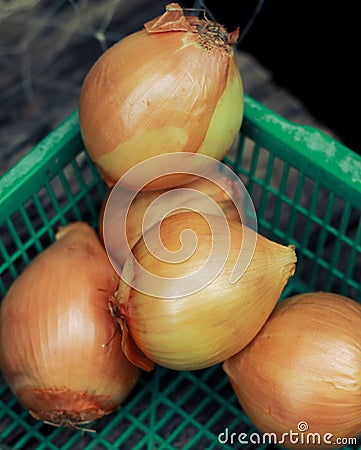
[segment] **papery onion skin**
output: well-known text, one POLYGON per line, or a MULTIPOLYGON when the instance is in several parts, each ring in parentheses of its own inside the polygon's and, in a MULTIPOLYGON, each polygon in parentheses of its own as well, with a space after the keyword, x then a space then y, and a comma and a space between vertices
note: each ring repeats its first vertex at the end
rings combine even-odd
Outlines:
POLYGON ((299 432, 299 439, 290 442, 289 435, 282 445, 287 448, 338 448, 337 438, 353 438, 361 435, 361 305, 353 300, 338 294, 323 292, 312 292, 293 296, 281 301, 277 306, 258 335, 246 348, 224 363, 223 367, 243 408, 260 432, 276 433, 279 440, 283 433, 299 432), (322 439, 328 433, 332 433, 332 443, 306 441, 308 433, 318 433, 322 439), (299 423, 306 423, 309 429, 304 431, 304 442, 301 444, 301 432, 297 429, 299 423))
MULTIPOLYGON (((127 200, 121 204, 121 198, 117 206, 118 210, 117 214, 113 214, 107 222, 107 227, 112 228, 107 230, 107 240, 112 239, 112 245, 106 247, 108 251, 111 248, 114 253, 113 257, 117 260, 117 266, 122 267, 130 251, 143 234, 143 228, 150 228, 143 223, 144 216, 153 201, 170 190, 163 189, 161 190, 146 190, 138 192, 127 212, 127 200), (120 230, 122 229, 124 223, 119 223, 119 216, 126 216, 126 233, 129 247, 116 244, 119 239, 120 230)), ((242 194, 239 190, 238 184, 224 176, 220 175, 218 181, 223 186, 228 185, 227 191, 230 192, 231 196, 221 187, 212 181, 202 177, 196 177, 194 181, 178 187, 187 189, 187 192, 179 196, 175 199, 173 204, 169 205, 170 214, 175 214, 191 208, 200 212, 207 212, 205 208, 209 205, 202 202, 202 198, 199 193, 204 194, 217 204, 220 209, 220 213, 224 214, 229 220, 241 220, 241 216, 243 212, 242 194), (172 208, 177 208, 173 211, 172 212, 172 208)), ((99 217, 98 228, 101 239, 104 243, 104 213, 112 188, 109 188, 107 193, 103 201, 99 217)), ((160 210, 158 215, 154 207, 152 214, 152 225, 163 218, 160 210)))
MULTIPOLYGON (((114 185, 121 176, 138 163, 153 156, 173 152, 197 152, 222 160, 229 150, 239 131, 243 117, 243 86, 231 40, 223 27, 210 21, 204 21, 192 16, 188 30, 169 30, 165 32, 150 32, 146 29, 133 33, 112 46, 98 59, 85 78, 79 98, 79 120, 85 147, 109 186, 114 185), (205 25, 214 24, 213 35, 204 32, 205 25), (214 31, 216 27, 223 38, 219 39, 214 31)), ((184 177, 175 175, 167 180, 159 180, 147 188, 160 189, 186 182, 184 177)))
MULTIPOLYGON (((258 234, 254 256, 240 280, 231 284, 230 277, 238 256, 244 231, 245 248, 254 237, 255 231, 243 226, 240 222, 228 220, 231 242, 229 255, 221 272, 214 280, 198 292, 178 298, 166 298, 172 291, 164 291, 164 297, 149 296, 131 287, 121 278, 117 293, 116 304, 119 324, 123 329, 122 340, 123 350, 131 361, 146 370, 151 370, 155 364, 178 370, 194 370, 208 367, 223 361, 247 345, 260 329, 272 311, 285 285, 295 269, 296 257, 294 249, 271 241, 258 234)), ((161 262, 149 254, 143 238, 139 240, 133 249, 134 256, 146 270, 166 278, 174 278, 192 273, 204 263, 214 239, 222 240, 228 238, 214 231, 212 237, 206 222, 199 213, 186 212, 170 216, 163 220, 160 230, 165 248, 175 251, 179 245, 179 237, 182 230, 193 229, 198 238, 197 249, 193 256, 184 262, 176 264, 161 262)), ((134 269, 133 279, 137 279, 138 269, 134 269)), ((210 264, 219 264, 216 259, 210 264)), ((222 218, 217 217, 216 222, 222 218)))
POLYGON ((114 271, 94 230, 81 221, 61 228, 57 236, 57 240, 35 258, 13 283, 2 302, 0 309, 0 368, 8 385, 23 406, 37 419, 60 425, 76 426, 81 423, 92 421, 118 408, 136 383, 141 372, 127 360, 121 350, 120 338, 108 308, 108 302, 114 294, 119 278, 114 271))

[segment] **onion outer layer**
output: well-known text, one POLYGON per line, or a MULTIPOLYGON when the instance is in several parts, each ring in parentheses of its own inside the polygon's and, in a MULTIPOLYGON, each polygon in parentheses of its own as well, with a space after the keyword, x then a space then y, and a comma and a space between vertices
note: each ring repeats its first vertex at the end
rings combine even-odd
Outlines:
POLYGON ((322 292, 313 292, 289 297, 279 303, 257 336, 245 349, 226 361, 223 365, 241 405, 256 427, 263 433, 276 433, 279 441, 286 435, 283 445, 287 448, 338 448, 337 439, 358 437, 361 432, 361 305, 353 300, 337 294, 322 292), (292 430, 299 433, 297 442, 295 435, 292 442, 286 434, 292 430), (321 442, 313 441, 312 433, 320 436, 321 442), (331 445, 324 441, 324 437, 332 440, 331 445), (302 425, 304 433, 298 428, 302 425))
POLYGON ((127 360, 121 350, 120 337, 115 331, 115 325, 108 308, 108 302, 114 294, 118 279, 94 231, 86 223, 78 222, 65 227, 57 234, 57 240, 35 258, 12 284, 1 304, 0 313, 0 368, 8 385, 23 406, 36 418, 55 424, 74 426, 81 423, 92 421, 116 409, 127 396, 139 378, 140 371, 127 360))
MULTIPOLYGON (((165 290, 162 297, 147 295, 131 287, 121 278, 116 296, 115 306, 117 319, 122 329, 122 344, 124 352, 131 361, 146 370, 151 370, 155 364, 178 370, 194 370, 204 368, 223 361, 236 353, 249 343, 258 332, 274 308, 285 285, 295 269, 296 257, 294 249, 271 241, 238 222, 229 220, 228 223, 231 240, 230 250, 223 269, 216 278, 202 289, 192 294, 173 298, 166 298, 169 294, 174 295, 174 289, 183 288, 182 281, 177 285, 170 285, 169 291, 165 290), (230 278, 238 257, 248 259, 247 247, 256 237, 256 246, 248 267, 238 281, 231 283, 230 278), (240 253, 243 232, 244 246, 240 253)), ((222 241, 229 238, 213 229, 211 234, 207 222, 200 214, 193 212, 184 212, 166 218, 161 222, 160 231, 164 247, 172 251, 179 249, 179 238, 183 230, 193 230, 198 239, 197 248, 193 255, 185 261, 177 264, 161 262, 148 251, 143 238, 139 240, 133 249, 133 255, 143 268, 161 277, 172 278, 182 277, 195 271, 204 264, 214 240, 222 241)), ((137 268, 131 264, 127 267, 128 259, 124 268, 133 274, 133 279, 141 284, 143 279, 137 279, 139 273, 137 268)), ((209 269, 214 264, 218 264, 218 257, 224 255, 216 255, 213 261, 209 261, 209 269)), ((214 223, 219 225, 222 219, 216 216, 214 223)))
MULTIPOLYGON (((198 152, 222 160, 238 135, 243 117, 243 84, 233 49, 234 37, 218 24, 191 16, 186 18, 178 5, 176 16, 170 14, 167 30, 151 26, 129 35, 111 47, 98 59, 85 78, 79 98, 79 116, 81 132, 87 151, 99 169, 109 186, 114 185, 121 176, 138 163, 153 156, 173 152, 198 152), (179 28, 179 20, 183 21, 183 27, 179 28)), ((173 182, 169 179, 159 180, 148 188, 160 189, 184 183, 184 179, 177 177, 173 182)))
MULTIPOLYGON (((123 201, 121 190, 117 197, 117 212, 106 217, 110 218, 106 221, 107 251, 111 251, 113 257, 117 262, 117 267, 122 267, 130 251, 142 235, 144 231, 159 221, 163 219, 163 203, 152 208, 151 203, 163 194, 170 191, 167 189, 160 190, 145 190, 137 193, 128 211, 127 200, 123 201), (124 229, 124 223, 121 219, 126 215, 126 233, 129 247, 118 244, 120 231, 124 229), (151 222, 143 223, 144 216, 149 208, 151 208, 151 222), (108 244, 111 239, 111 245, 108 244)), ((184 212, 190 209, 205 213, 210 207, 200 194, 204 194, 221 208, 219 212, 224 214, 227 219, 240 221, 243 210, 243 194, 236 183, 225 176, 219 175, 218 182, 220 186, 206 178, 198 177, 192 182, 180 187, 187 189, 177 195, 176 189, 172 203, 167 206, 170 211, 168 215, 184 212), (231 196, 222 188, 227 185, 231 196)), ((104 212, 112 189, 119 189, 115 187, 109 189, 103 201, 99 217, 98 228, 101 239, 104 243, 104 212)))

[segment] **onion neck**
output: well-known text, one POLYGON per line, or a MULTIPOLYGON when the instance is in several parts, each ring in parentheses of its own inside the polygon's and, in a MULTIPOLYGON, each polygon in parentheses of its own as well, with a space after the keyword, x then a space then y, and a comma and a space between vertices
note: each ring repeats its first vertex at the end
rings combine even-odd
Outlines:
POLYGON ((149 33, 180 32, 179 31, 196 33, 198 42, 207 50, 211 50, 216 48, 224 50, 231 54, 234 44, 236 44, 239 36, 239 28, 229 34, 223 26, 206 18, 202 19, 195 16, 185 16, 183 10, 179 4, 175 3, 171 3, 166 6, 166 11, 160 16, 144 24, 145 29, 149 33))
POLYGON ((198 19, 197 24, 196 22, 195 27, 198 33, 198 39, 201 45, 205 48, 209 50, 214 48, 218 48, 223 49, 228 52, 232 52, 233 48, 233 42, 234 36, 226 31, 224 27, 217 23, 204 19, 202 20, 198 19))

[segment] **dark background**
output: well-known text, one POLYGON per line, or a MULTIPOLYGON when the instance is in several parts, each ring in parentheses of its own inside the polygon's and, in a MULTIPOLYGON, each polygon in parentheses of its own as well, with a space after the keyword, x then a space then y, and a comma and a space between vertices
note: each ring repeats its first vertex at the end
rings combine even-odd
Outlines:
MULTIPOLYGON (((261 6, 259 13, 243 39, 239 43, 238 48, 251 54, 265 67, 270 70, 276 83, 289 89, 292 94, 299 98, 314 117, 335 131, 346 145, 361 154, 359 123, 360 117, 359 106, 361 99, 360 81, 361 73, 360 66, 360 24, 355 22, 359 19, 358 2, 341 1, 331 2, 305 0, 301 1, 271 0, 241 0, 235 9, 235 3, 225 0, 206 0, 202 2, 222 24, 230 31, 240 26, 241 34, 257 7, 261 6)), ((194 2, 183 2, 191 7, 194 2)))
MULTIPOLYGON (((179 2, 181 6, 190 8, 194 6, 205 7, 211 16, 231 31, 239 26, 242 38, 238 44, 242 74, 248 94, 291 121, 315 125, 360 154, 359 123, 360 85, 359 50, 360 34, 358 20, 357 2, 345 2, 266 0, 185 0, 179 2)), ((27 0, 20 1, 0 2, 0 176, 6 171, 72 112, 77 106, 79 93, 85 75, 104 50, 128 34, 140 29, 145 22, 163 13, 168 0, 27 0)))

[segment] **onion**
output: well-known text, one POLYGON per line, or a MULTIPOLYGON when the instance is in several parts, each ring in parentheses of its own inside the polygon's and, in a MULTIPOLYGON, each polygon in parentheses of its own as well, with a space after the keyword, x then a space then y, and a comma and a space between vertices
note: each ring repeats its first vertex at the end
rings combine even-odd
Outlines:
POLYGON ((254 340, 243 350, 225 362, 223 366, 243 408, 258 429, 264 433, 275 433, 282 446, 289 448, 337 448, 345 444, 347 439, 361 435, 361 305, 353 300, 337 294, 322 292, 312 292, 291 297, 279 303, 264 326, 254 340))
MULTIPOLYGON (((107 50, 92 67, 84 80, 79 99, 79 121, 85 147, 110 187, 114 185, 121 176, 138 163, 152 156, 174 152, 197 152, 221 160, 225 156, 238 134, 243 116, 243 87, 233 48, 238 36, 238 30, 229 34, 222 26, 207 19, 200 19, 194 16, 185 16, 181 7, 175 3, 167 5, 164 15, 145 24, 144 29, 127 36, 107 50)), ((185 183, 184 176, 174 176, 153 183, 149 188, 159 189, 185 183)))
POLYGON ((99 219, 99 233, 102 240, 106 242, 106 247, 114 266, 121 270, 130 251, 145 231, 164 218, 164 209, 168 215, 178 213, 190 209, 200 212, 214 212, 215 206, 219 207, 219 214, 223 214, 230 220, 240 220, 242 205, 242 193, 237 183, 225 176, 219 175, 214 181, 199 176, 195 181, 171 190, 173 195, 164 197, 164 202, 160 197, 169 190, 144 190, 137 193, 129 206, 127 196, 123 194, 123 190, 118 185, 114 188, 109 189, 103 201, 99 219), (122 245, 119 235, 125 225, 128 242, 128 246, 122 245), (105 217, 105 211, 106 207, 111 209, 105 217), (108 200, 113 189, 112 200, 108 200), (145 220, 147 212, 149 220, 145 220), (154 201, 159 198, 158 204, 154 201), (122 220, 125 216, 127 220, 122 220))
POLYGON ((134 247, 124 266, 113 309, 113 313, 122 329, 122 344, 124 352, 131 361, 146 370, 151 370, 155 364, 178 370, 193 370, 208 367, 224 360, 238 352, 253 339, 271 313, 288 279, 294 273, 296 258, 294 249, 271 241, 236 221, 227 220, 223 217, 191 212, 185 212, 166 217, 161 223, 147 230, 134 247))
POLYGON ((1 304, 0 313, 0 368, 7 383, 17 398, 33 417, 57 425, 74 426, 94 420, 116 409, 128 395, 140 375, 140 371, 127 360, 121 350, 120 337, 108 308, 109 299, 113 296, 119 278, 113 269, 94 231, 86 223, 78 222, 63 228, 57 235, 57 241, 37 256, 11 286, 1 304))

